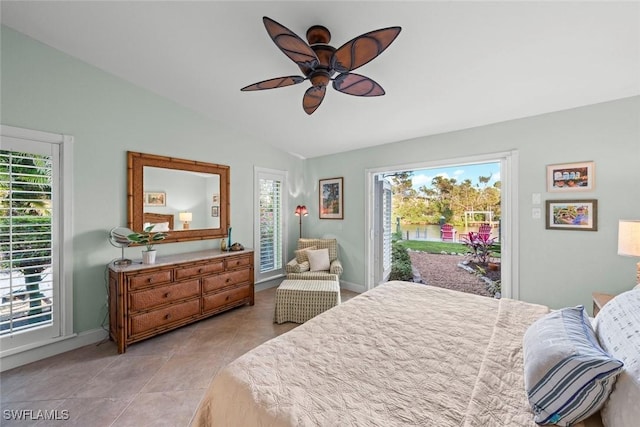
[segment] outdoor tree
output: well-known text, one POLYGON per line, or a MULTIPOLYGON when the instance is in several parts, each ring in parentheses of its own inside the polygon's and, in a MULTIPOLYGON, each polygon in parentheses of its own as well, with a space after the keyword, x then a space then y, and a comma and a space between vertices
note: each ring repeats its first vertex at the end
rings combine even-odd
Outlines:
MULTIPOLYGON (((442 216, 445 222, 462 222, 466 211, 490 211, 494 213, 494 217, 500 217, 500 182, 496 182, 493 186, 488 186, 492 176, 480 176, 475 187, 470 179, 459 182, 454 178, 439 176, 434 177, 429 186, 423 185, 417 191, 412 187, 411 172, 403 172, 393 177, 393 212, 395 216, 402 218, 402 222, 406 224, 437 224, 442 216)), ((476 218, 477 221, 485 218, 476 218)))

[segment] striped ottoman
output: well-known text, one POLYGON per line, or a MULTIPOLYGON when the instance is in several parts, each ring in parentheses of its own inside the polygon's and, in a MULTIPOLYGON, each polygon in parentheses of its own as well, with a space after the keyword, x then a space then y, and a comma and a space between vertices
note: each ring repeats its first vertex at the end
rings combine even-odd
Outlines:
POLYGON ((275 303, 275 311, 274 322, 279 324, 286 322, 302 323, 331 308, 341 303, 340 288, 337 276, 335 276, 335 280, 284 280, 276 290, 275 303))

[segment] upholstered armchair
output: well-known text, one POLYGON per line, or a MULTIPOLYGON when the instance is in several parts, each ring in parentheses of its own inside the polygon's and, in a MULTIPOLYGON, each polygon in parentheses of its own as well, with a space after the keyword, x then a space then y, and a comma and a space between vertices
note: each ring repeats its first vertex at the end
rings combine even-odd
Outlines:
POLYGON ((295 252, 296 257, 289 262, 286 266, 287 279, 293 280, 300 279, 323 280, 334 280, 342 274, 343 270, 340 260, 338 258, 338 246, 337 239, 301 239, 298 240, 298 248, 295 252))

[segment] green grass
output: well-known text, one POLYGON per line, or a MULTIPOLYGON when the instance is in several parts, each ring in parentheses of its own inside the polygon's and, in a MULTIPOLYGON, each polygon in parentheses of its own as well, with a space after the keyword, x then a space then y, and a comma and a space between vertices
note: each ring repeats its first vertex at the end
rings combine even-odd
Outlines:
POLYGON ((459 253, 466 253, 468 249, 465 245, 458 243, 442 242, 432 241, 428 241, 406 240, 406 241, 399 242, 405 247, 409 249, 431 253, 440 253, 443 251, 450 253, 452 252, 459 253))

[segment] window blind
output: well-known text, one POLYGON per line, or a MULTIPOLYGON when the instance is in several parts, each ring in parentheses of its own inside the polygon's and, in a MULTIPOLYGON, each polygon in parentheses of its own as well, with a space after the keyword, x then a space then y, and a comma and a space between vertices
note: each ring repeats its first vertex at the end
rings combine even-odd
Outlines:
POLYGON ((277 270, 282 268, 282 255, 283 235, 282 224, 282 181, 275 179, 268 179, 260 178, 260 204, 259 208, 260 224, 260 260, 259 267, 261 273, 277 270))
POLYGON ((52 267, 52 215, 53 209, 52 188, 53 164, 51 156, 12 151, 0 150, 0 281, 0 337, 52 324, 52 319, 55 294, 52 267))

